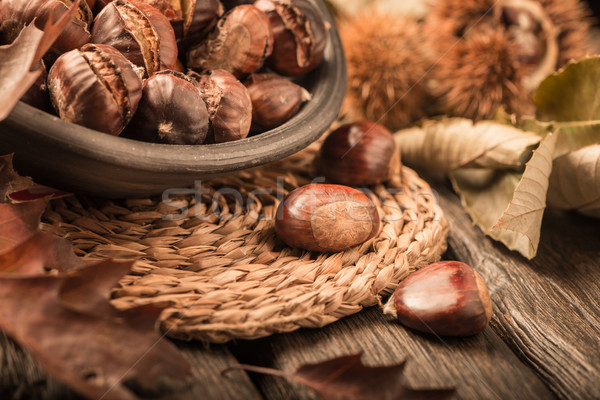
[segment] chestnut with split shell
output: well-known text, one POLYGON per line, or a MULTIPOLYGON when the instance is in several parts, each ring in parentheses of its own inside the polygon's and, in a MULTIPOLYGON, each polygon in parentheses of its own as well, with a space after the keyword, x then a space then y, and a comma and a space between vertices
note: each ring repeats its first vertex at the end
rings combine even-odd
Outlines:
POLYGON ((209 136, 206 143, 222 143, 246 138, 250 130, 252 118, 252 103, 247 89, 236 77, 229 72, 220 69, 208 71, 202 74, 198 74, 192 71, 188 72, 189 76, 193 78, 208 108, 210 123, 209 136))
MULTIPOLYGON (((43 28, 49 20, 57 21, 76 2, 69 0, 1 0, 0 5, 0 42, 7 43, 14 41, 24 26, 30 23, 35 19, 38 27, 43 28)), ((81 0, 77 12, 53 44, 49 52, 49 58, 53 60, 63 53, 80 47, 89 42, 91 38, 90 30, 93 18, 90 8, 85 0, 81 0)))
POLYGON ((442 261, 427 266, 409 276, 401 282, 384 308, 386 314, 396 316, 403 325, 424 332, 445 336, 467 336, 476 334, 485 328, 491 320, 492 312, 492 305, 487 286, 479 274, 467 264, 455 261, 442 261))
POLYGON ((240 5, 230 10, 218 21, 216 26, 203 41, 191 47, 187 53, 187 66, 197 71, 220 69, 230 72, 238 78, 242 78, 262 67, 272 48, 273 39, 267 16, 257 8, 252 5, 240 5))
POLYGON ((356 189, 341 185, 321 184, 309 184, 293 191, 279 204, 275 226, 276 232, 280 239, 291 247, 320 252, 335 252, 342 251, 363 243, 373 237, 379 232, 380 224, 380 218, 377 208, 367 195, 356 189))
POLYGON ((100 13, 95 18, 92 31, 92 43, 111 45, 121 52, 130 61, 145 71, 145 77, 151 76, 155 72, 165 69, 176 69, 178 52, 174 31, 168 19, 157 9, 147 4, 133 0, 115 0, 104 7, 100 13))
POLYGON ((110 46, 102 45, 86 44, 80 49, 65 53, 58 58, 48 73, 48 88, 53 105, 61 119, 93 129, 114 135, 118 135, 129 122, 136 110, 142 94, 142 81, 130 62, 119 52, 110 46))
POLYGON ((273 34, 274 43, 272 53, 267 61, 268 66, 276 72, 288 76, 296 76, 308 73, 317 67, 323 59, 326 42, 326 26, 316 7, 309 0, 257 0, 254 5, 267 14, 273 34))
POLYGON ((359 121, 342 125, 327 136, 314 160, 316 172, 333 182, 353 186, 367 186, 381 183, 391 179, 395 185, 399 185, 401 164, 399 152, 391 134, 384 126, 370 121, 359 121))

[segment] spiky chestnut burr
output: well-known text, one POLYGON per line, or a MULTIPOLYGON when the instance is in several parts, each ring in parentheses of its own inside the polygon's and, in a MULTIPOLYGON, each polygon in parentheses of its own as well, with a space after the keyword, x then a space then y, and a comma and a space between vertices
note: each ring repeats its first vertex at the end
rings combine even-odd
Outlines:
POLYGON ((470 37, 455 45, 452 51, 442 58, 432 72, 436 80, 436 90, 447 111, 452 114, 474 119, 479 119, 492 117, 499 107, 504 106, 511 112, 517 111, 521 114, 527 114, 534 111, 532 102, 528 93, 522 86, 523 71, 520 70, 518 62, 514 58, 517 48, 515 44, 507 40, 504 33, 490 29, 475 36, 470 37))
POLYGON ((580 57, 586 53, 589 24, 585 5, 577 0, 562 1, 556 0, 506 0, 498 2, 491 0, 440 0, 432 9, 425 19, 424 28, 429 47, 436 53, 435 57, 440 63, 431 71, 433 92, 439 97, 443 110, 452 114, 477 119, 490 118, 501 104, 510 112, 520 115, 533 111, 530 95, 544 78, 573 57, 580 57), (498 65, 504 66, 506 73, 502 72, 498 65))
POLYGON ((427 70, 431 64, 423 44, 424 40, 419 24, 412 19, 402 17, 371 12, 361 14, 353 18, 345 19, 340 22, 340 32, 346 55, 348 71, 348 88, 342 113, 354 120, 369 120, 376 121, 393 130, 404 127, 424 116, 430 102, 424 79, 427 70))

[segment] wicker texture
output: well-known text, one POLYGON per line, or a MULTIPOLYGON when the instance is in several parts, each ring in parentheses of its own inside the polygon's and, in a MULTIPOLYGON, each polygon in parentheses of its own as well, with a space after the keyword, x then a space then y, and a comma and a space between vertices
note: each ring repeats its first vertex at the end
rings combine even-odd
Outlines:
POLYGON ((201 186, 208 192, 198 196, 173 193, 167 202, 157 199, 115 201, 75 196, 53 201, 44 218, 73 243, 78 252, 88 259, 139 257, 130 275, 126 276, 114 292, 114 305, 122 309, 156 302, 167 306, 161 317, 162 327, 169 336, 181 339, 196 339, 212 342, 225 342, 234 338, 252 339, 305 327, 320 327, 380 302, 380 296, 390 294, 399 282, 411 272, 439 259, 446 248, 447 223, 428 185, 406 166, 402 171, 402 188, 374 187, 370 195, 383 218, 382 228, 378 236, 361 245, 341 253, 329 254, 310 253, 286 247, 276 236, 273 228, 277 205, 285 193, 312 181, 311 164, 316 149, 315 144, 300 153, 278 162, 209 181, 201 186), (187 214, 181 219, 182 205, 187 206, 187 214), (242 194, 237 198, 230 189, 234 189, 242 194))

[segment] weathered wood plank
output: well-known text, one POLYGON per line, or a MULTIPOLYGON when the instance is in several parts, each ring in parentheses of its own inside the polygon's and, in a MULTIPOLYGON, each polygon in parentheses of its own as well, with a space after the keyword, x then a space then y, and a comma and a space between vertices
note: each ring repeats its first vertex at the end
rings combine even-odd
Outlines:
POLYGON ((44 371, 35 360, 28 353, 24 351, 11 340, 0 330, 0 398, 5 399, 29 399, 66 400, 79 398, 67 386, 56 380, 48 377, 44 371))
MULTIPOLYGON (((457 390, 456 399, 552 399, 552 395, 537 376, 515 356, 489 326, 482 334, 469 338, 440 340, 436 337, 409 331, 396 322, 386 318, 376 306, 320 329, 307 329, 250 342, 241 342, 230 347, 238 359, 246 363, 272 367, 292 372, 302 364, 322 361, 338 356, 363 352, 363 362, 369 366, 392 365, 408 359, 405 375, 407 385, 414 388, 442 388, 455 386, 457 390)), ((312 391, 282 378, 251 375, 266 399, 318 399, 312 391)))
POLYGON ((548 209, 544 218, 540 248, 537 256, 532 262, 485 237, 480 230, 472 227, 472 222, 461 207, 458 199, 446 185, 439 185, 440 203, 448 217, 451 228, 449 240, 450 247, 456 258, 468 263, 478 270, 489 285, 495 309, 493 325, 514 351, 532 367, 554 393, 562 398, 583 399, 599 398, 600 391, 600 247, 597 242, 600 235, 600 221, 573 214, 548 209))
POLYGON ((259 400, 263 398, 244 371, 231 371, 225 378, 219 373, 224 369, 238 362, 225 345, 205 345, 201 343, 178 343, 178 346, 192 363, 194 379, 192 386, 186 391, 176 396, 170 396, 168 400, 182 400, 186 399, 195 400, 203 399, 228 400, 259 400))
MULTIPOLYGON (((225 345, 213 345, 209 347, 196 343, 177 343, 178 347, 185 353, 192 366, 193 380, 190 385, 167 396, 167 400, 193 400, 200 399, 239 400, 258 400, 263 398, 243 371, 236 371, 229 374, 227 379, 220 375, 220 371, 237 362, 225 345)), ((35 359, 0 332, 0 399, 19 399, 68 400, 81 398, 64 384, 47 376, 45 372, 35 359)))

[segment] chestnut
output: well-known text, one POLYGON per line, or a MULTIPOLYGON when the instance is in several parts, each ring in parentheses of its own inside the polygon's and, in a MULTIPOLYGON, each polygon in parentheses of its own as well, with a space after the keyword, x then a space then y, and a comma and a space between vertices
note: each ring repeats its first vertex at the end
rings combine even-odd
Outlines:
POLYGON ((126 58, 136 65, 144 69, 146 77, 162 69, 175 69, 177 62, 178 51, 174 31, 168 19, 157 9, 144 3, 133 0, 115 0, 104 7, 100 13, 95 18, 92 31, 92 43, 111 45, 124 54, 126 58))
POLYGON ((175 32, 177 40, 181 40, 184 38, 196 38, 203 35, 209 30, 213 28, 216 23, 218 18, 223 14, 223 6, 219 0, 139 0, 156 8, 168 18, 175 32))
POLYGON ((288 76, 296 76, 305 74, 316 68, 323 59, 326 42, 326 26, 317 8, 309 0, 256 0, 255 6, 266 13, 269 19, 274 41, 273 51, 267 62, 268 66, 277 73, 288 76))
POLYGON ((188 145, 202 144, 206 137, 209 123, 207 108, 198 89, 194 85, 188 77, 183 74, 172 71, 162 71, 153 75, 144 82, 141 102, 136 113, 123 136, 145 141, 161 143, 188 145))
POLYGON ((380 183, 394 177, 399 179, 399 153, 396 149, 395 142, 390 132, 382 125, 369 121, 359 121, 342 125, 327 136, 315 158, 314 165, 317 173, 323 175, 330 181, 351 186, 372 185, 380 183))
MULTIPOLYGON (((48 20, 56 21, 61 16, 73 5, 74 1, 68 0, 1 0, 0 4, 1 12, 0 28, 2 41, 9 43, 13 41, 24 26, 35 20, 38 27, 44 27, 48 20)), ((75 16, 68 24, 53 44, 49 52, 52 59, 63 53, 80 47, 89 42, 91 38, 90 32, 93 16, 87 2, 83 0, 79 2, 78 11, 75 16)))
POLYGON ((273 40, 267 16, 261 11, 252 5, 240 5, 230 10, 218 21, 216 26, 203 41, 191 47, 187 53, 187 66, 196 70, 206 70, 223 69, 230 72, 238 78, 242 78, 262 67, 272 48, 273 40))
POLYGON ((421 331, 444 336, 467 336, 476 334, 485 328, 491 320, 492 312, 492 304, 487 286, 479 274, 467 264, 455 261, 442 261, 427 266, 409 276, 399 284, 390 300, 395 308, 386 310, 388 314, 394 312, 401 323, 408 327, 421 331))
POLYGON ((286 122, 298 113, 302 104, 311 99, 311 95, 307 90, 283 77, 270 73, 256 73, 251 75, 244 83, 248 89, 252 103, 252 119, 255 124, 264 129, 270 129, 278 126, 286 122))
POLYGON ((48 76, 48 88, 52 103, 58 114, 64 120, 114 135, 118 135, 131 119, 136 110, 142 94, 142 82, 132 65, 122 54, 112 47, 105 45, 86 44, 80 49, 73 50, 60 56, 50 70, 48 76))
POLYGON ((335 252, 342 251, 362 243, 373 237, 379 232, 380 224, 380 218, 375 204, 361 191, 346 186, 327 184, 310 184, 294 190, 288 194, 278 207, 275 228, 277 235, 289 246, 313 251, 328 252, 335 252))
POLYGON ((47 87, 47 78, 48 74, 44 63, 41 59, 37 67, 41 72, 37 79, 24 95, 22 96, 20 100, 34 107, 44 111, 50 111, 52 108, 47 87))
POLYGON ((245 86, 230 73, 224 70, 210 70, 200 75, 192 71, 188 74, 193 77, 207 105, 210 122, 209 143, 220 143, 242 139, 246 137, 250 130, 252 118, 252 104, 248 91, 245 86))

